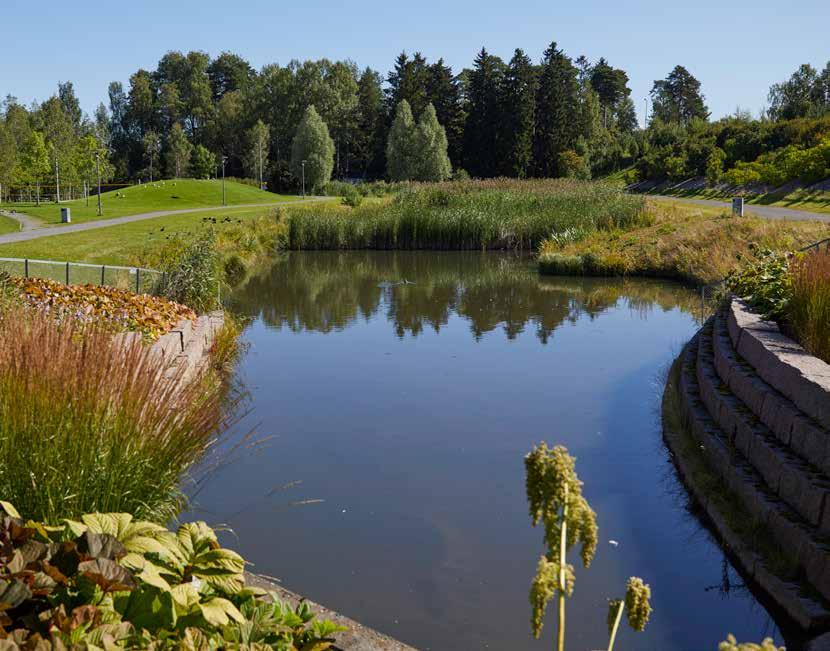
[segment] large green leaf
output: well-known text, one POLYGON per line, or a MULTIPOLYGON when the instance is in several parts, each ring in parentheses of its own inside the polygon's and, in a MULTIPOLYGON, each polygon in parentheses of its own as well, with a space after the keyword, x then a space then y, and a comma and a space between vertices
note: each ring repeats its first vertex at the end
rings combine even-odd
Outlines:
POLYGON ((114 561, 106 558, 95 558, 95 559, 83 562, 78 565, 78 572, 81 573, 96 584, 100 586, 102 590, 106 592, 131 590, 136 587, 136 583, 128 570, 122 567, 114 561))
POLYGON ((0 509, 7 515, 11 517, 21 519, 20 515, 15 508, 10 502, 0 500, 0 509))
POLYGON ((214 626, 219 627, 227 626, 231 620, 240 623, 245 621, 244 617, 232 603, 225 598, 216 597, 199 604, 199 609, 202 615, 207 622, 214 626))

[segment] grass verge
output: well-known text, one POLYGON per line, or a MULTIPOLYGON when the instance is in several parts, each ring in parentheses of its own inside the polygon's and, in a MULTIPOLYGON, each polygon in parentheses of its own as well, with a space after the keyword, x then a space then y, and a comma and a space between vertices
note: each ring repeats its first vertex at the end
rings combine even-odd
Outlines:
MULTIPOLYGON (((804 189, 798 189, 793 191, 773 192, 764 194, 744 195, 746 204, 780 207, 811 212, 830 214, 830 192, 817 190, 812 191, 804 189)), ((693 199, 702 199, 722 201, 730 201, 735 194, 714 189, 701 189, 697 190, 667 190, 660 193, 666 196, 693 199)))
POLYGON ((0 235, 10 233, 14 233, 20 231, 20 226, 19 222, 9 217, 0 214, 0 235))
MULTIPOLYGON (((61 219, 60 208, 70 208, 73 222, 84 222, 158 211, 216 207, 222 205, 222 182, 217 180, 178 179, 132 186, 117 192, 108 192, 101 195, 104 213, 102 217, 97 215, 97 197, 90 197, 88 204, 84 199, 63 202, 59 205, 52 203, 43 203, 39 206, 33 203, 17 203, 8 205, 19 212, 41 219, 48 224, 59 224, 61 219)), ((225 199, 228 206, 244 204, 261 204, 295 200, 301 197, 274 194, 242 183, 225 181, 225 199)))
POLYGON ((720 208, 648 202, 642 224, 629 228, 614 228, 594 231, 579 241, 567 242, 557 238, 549 238, 543 242, 539 252, 539 268, 541 273, 559 275, 637 275, 667 277, 697 284, 704 284, 719 281, 744 260, 751 258, 755 250, 791 251, 830 235, 830 225, 818 222, 799 222, 763 219, 751 216, 736 219, 720 208))

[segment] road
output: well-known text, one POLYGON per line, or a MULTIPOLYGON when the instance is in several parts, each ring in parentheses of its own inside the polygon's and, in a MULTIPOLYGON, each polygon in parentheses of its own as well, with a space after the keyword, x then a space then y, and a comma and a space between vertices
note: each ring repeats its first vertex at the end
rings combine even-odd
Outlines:
POLYGON ((293 204, 313 202, 328 199, 328 197, 315 197, 304 199, 269 203, 249 204, 240 204, 225 206, 184 209, 151 212, 100 220, 51 227, 20 213, 5 212, 1 213, 23 223, 23 230, 15 233, 0 235, 0 244, 7 244, 71 233, 82 232, 167 216, 213 211, 234 210, 241 208, 265 208, 293 204))
MULTIPOLYGON (((806 221, 815 220, 830 223, 830 214, 811 212, 775 206, 767 206, 751 204, 745 204, 745 213, 751 213, 765 218, 795 221, 806 221)), ((650 194, 645 195, 650 199, 688 203, 726 208, 731 210, 731 203, 714 200, 696 199, 650 194)))

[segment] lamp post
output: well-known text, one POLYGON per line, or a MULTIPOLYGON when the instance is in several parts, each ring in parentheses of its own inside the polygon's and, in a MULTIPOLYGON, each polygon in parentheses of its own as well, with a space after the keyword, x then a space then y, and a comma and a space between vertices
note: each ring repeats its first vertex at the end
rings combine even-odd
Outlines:
POLYGON ((302 159, 301 163, 302 171, 302 195, 304 199, 306 195, 305 188, 305 166, 307 161, 302 159))
POLYGON ((645 110, 644 125, 644 129, 648 127, 648 113, 649 103, 649 99, 647 96, 644 98, 645 110))
POLYGON ((221 161, 222 169, 222 206, 228 205, 226 204, 225 181, 225 166, 227 159, 223 154, 221 161))
POLYGON ((96 159, 97 181, 97 216, 103 216, 101 193, 101 185, 100 162, 100 152, 96 152, 96 159))

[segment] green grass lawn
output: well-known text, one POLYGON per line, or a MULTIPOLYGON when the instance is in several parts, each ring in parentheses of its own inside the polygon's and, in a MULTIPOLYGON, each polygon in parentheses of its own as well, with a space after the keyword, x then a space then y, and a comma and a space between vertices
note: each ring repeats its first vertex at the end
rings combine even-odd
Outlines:
POLYGON ((238 224, 239 220, 245 221, 268 214, 273 209, 263 208, 232 208, 225 211, 199 212, 162 217, 81 232, 58 235, 16 243, 0 245, 0 257, 27 258, 120 265, 132 265, 144 248, 163 243, 169 236, 194 234, 209 225, 202 219, 210 219, 209 224, 219 231, 238 224), (224 217, 230 217, 231 221, 225 221, 224 217))
POLYGON ((20 230, 19 222, 6 216, 0 215, 0 235, 8 233, 12 233, 20 230))
MULTIPOLYGON (((40 219, 49 224, 60 224, 60 207, 70 207, 72 222, 82 222, 159 211, 222 206, 222 181, 215 180, 177 179, 132 186, 118 192, 109 192, 102 194, 104 217, 98 217, 96 196, 90 197, 88 207, 84 199, 63 202, 59 205, 42 203, 39 207, 32 203, 22 203, 12 204, 15 210, 40 219)), ((245 184, 227 181, 225 185, 227 205, 269 203, 294 200, 300 197, 274 194, 245 184)))

